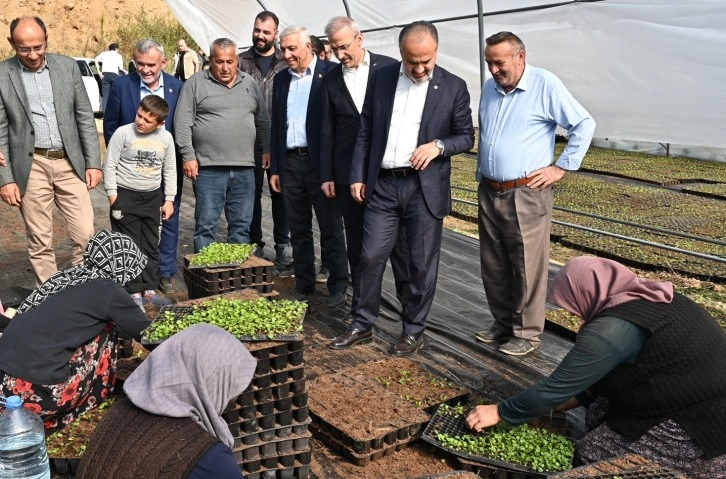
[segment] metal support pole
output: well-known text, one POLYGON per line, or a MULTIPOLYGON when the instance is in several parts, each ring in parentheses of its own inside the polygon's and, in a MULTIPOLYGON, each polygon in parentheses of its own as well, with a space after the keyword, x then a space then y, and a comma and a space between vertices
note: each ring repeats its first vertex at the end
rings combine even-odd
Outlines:
POLYGON ((484 56, 484 21, 483 0, 477 0, 478 16, 478 26, 479 48, 479 62, 480 84, 480 88, 483 87, 485 80, 485 74, 486 64, 484 56))

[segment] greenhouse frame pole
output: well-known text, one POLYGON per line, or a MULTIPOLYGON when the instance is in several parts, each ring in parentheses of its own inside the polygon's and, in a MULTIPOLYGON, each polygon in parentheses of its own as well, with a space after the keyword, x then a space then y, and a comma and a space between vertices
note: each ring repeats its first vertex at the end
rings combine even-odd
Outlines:
POLYGON ((485 80, 485 71, 484 44, 484 21, 483 0, 477 0, 478 16, 478 25, 479 47, 479 63, 480 83, 480 87, 483 87, 485 80))
POLYGON ((342 0, 346 14, 347 17, 352 18, 351 15, 349 6, 347 0, 342 0))

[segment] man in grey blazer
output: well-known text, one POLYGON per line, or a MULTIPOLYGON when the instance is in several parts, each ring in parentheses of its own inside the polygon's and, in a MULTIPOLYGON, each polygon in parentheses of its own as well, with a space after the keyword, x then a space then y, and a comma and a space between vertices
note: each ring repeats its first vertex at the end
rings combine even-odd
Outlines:
POLYGON ((21 17, 11 21, 8 40, 15 51, 15 56, 0 63, 0 150, 5 156, 7 164, 0 167, 0 197, 9 205, 19 207, 26 226, 29 256, 39 285, 57 270, 52 243, 53 221, 53 205, 57 204, 67 221, 73 248, 72 263, 81 264, 87 241, 94 235, 94 219, 89 190, 96 187, 102 178, 99 140, 92 109, 76 62, 68 57, 47 53, 47 30, 39 17, 21 17))

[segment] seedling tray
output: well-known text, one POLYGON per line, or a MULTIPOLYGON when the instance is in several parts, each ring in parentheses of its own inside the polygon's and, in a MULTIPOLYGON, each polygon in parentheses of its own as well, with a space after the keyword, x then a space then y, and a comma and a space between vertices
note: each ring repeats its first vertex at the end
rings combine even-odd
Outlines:
POLYGON ((460 479, 481 479, 479 475, 469 471, 452 471, 454 472, 436 474, 432 475, 423 476, 416 479, 453 479, 451 478, 460 479))
POLYGON ((614 479, 618 477, 625 479, 687 479, 687 475, 656 463, 639 455, 633 454, 626 454, 582 466, 549 476, 552 479, 614 479))
MULTIPOLYGON (((268 459, 273 459, 281 457, 292 457, 292 460, 287 459, 279 462, 282 467, 291 467, 295 459, 303 463, 309 463, 309 459, 306 461, 296 456, 302 454, 310 455, 312 435, 309 431, 299 434, 292 434, 283 438, 275 437, 271 440, 263 443, 259 443, 251 445, 241 445, 232 449, 238 464, 246 464, 252 462, 268 459)), ((279 464, 266 461, 263 466, 269 468, 276 468, 279 464)), ((259 466, 251 469, 257 470, 259 466)))
POLYGON ((387 390, 410 402, 428 413, 433 415, 441 404, 451 405, 464 404, 468 401, 469 390, 456 384, 452 381, 435 372, 430 371, 417 363, 404 358, 391 358, 370 362, 356 366, 353 372, 364 381, 369 383, 374 381, 380 384, 387 390))
POLYGON ((472 435, 476 434, 469 429, 466 424, 465 416, 452 416, 437 412, 433 417, 422 434, 422 439, 427 442, 439 448, 455 455, 461 457, 499 469, 520 472, 530 475, 530 477, 545 477, 552 472, 547 472, 541 473, 523 465, 505 462, 485 456, 477 455, 445 446, 436 438, 437 434, 443 433, 452 436, 472 435))
POLYGON ((191 255, 186 255, 185 260, 185 265, 183 269, 183 274, 187 287, 190 300, 246 288, 252 288, 261 293, 272 293, 274 284, 273 274, 274 264, 266 260, 253 256, 242 263, 228 267, 220 267, 216 268, 204 267, 200 268, 192 267, 189 263, 191 255))
POLYGON ((244 475, 245 479, 305 479, 309 477, 310 473, 310 464, 302 464, 296 461, 294 467, 275 469, 270 469, 262 468, 258 471, 250 473, 246 471, 244 475))
MULTIPOLYGON (((309 418, 304 421, 293 421, 289 426, 278 426, 268 429, 257 428, 255 432, 245 434, 241 430, 235 435, 236 425, 230 427, 230 431, 233 433, 234 441, 234 448, 240 448, 248 446, 260 446, 272 441, 288 438, 292 436, 305 436, 310 430, 311 419, 309 418)), ((305 445, 298 445, 296 449, 300 449, 305 445)))
MULTIPOLYGON (((247 342, 296 342, 301 340, 304 336, 298 332, 290 332, 288 333, 283 333, 270 336, 262 334, 253 336, 246 335, 236 336, 240 341, 247 342)), ((181 317, 194 312, 195 306, 188 306, 168 305, 162 306, 155 321, 161 322, 166 321, 166 313, 172 313, 177 317, 181 317)), ((165 340, 152 341, 148 341, 142 338, 141 343, 146 349, 152 350, 165 340)), ((307 310, 302 315, 299 321, 300 326, 303 323, 307 310)))
POLYGON ((408 431, 401 431, 403 435, 408 436, 403 439, 397 439, 399 435, 389 435, 386 439, 391 439, 390 443, 384 441, 381 447, 374 449, 367 448, 367 452, 363 453, 356 453, 344 444, 344 442, 336 439, 332 432, 318 426, 314 421, 310 427, 314 436, 334 452, 343 456, 355 465, 361 467, 366 467, 373 461, 386 457, 406 447, 412 442, 417 439, 417 435, 408 435, 408 431))
POLYGON ((375 453, 397 446, 399 441, 411 440, 419 434, 422 427, 430 418, 428 414, 377 384, 367 384, 356 380, 345 372, 322 376, 310 382, 308 391, 310 414, 317 431, 321 431, 321 438, 334 438, 339 445, 351 453, 347 456, 358 459, 357 455, 364 457, 373 457, 375 453), (357 411, 353 416, 349 411, 357 411))

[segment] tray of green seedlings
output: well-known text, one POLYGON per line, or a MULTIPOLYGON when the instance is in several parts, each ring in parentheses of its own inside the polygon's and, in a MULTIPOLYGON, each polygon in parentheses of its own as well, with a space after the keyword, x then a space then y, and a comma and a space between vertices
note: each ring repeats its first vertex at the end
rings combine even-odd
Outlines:
POLYGON ((571 469, 574 452, 574 444, 567 438, 559 434, 525 424, 515 427, 502 423, 478 433, 468 428, 466 421, 468 410, 462 406, 449 406, 445 404, 440 406, 423 433, 422 440, 456 455, 481 463, 510 471, 545 474, 558 472, 571 469))
POLYGON ((243 341, 289 341, 300 340, 307 305, 305 302, 288 300, 269 300, 265 298, 250 300, 216 298, 195 306, 186 307, 168 306, 161 308, 156 320, 142 333, 141 343, 146 347, 153 348, 172 335, 194 324, 207 323, 221 327, 243 341))
POLYGON ((199 253, 187 256, 188 262, 187 268, 192 269, 208 268, 212 269, 217 268, 235 267, 245 262, 253 253, 256 249, 256 244, 244 244, 218 243, 214 242, 201 249, 199 253))

